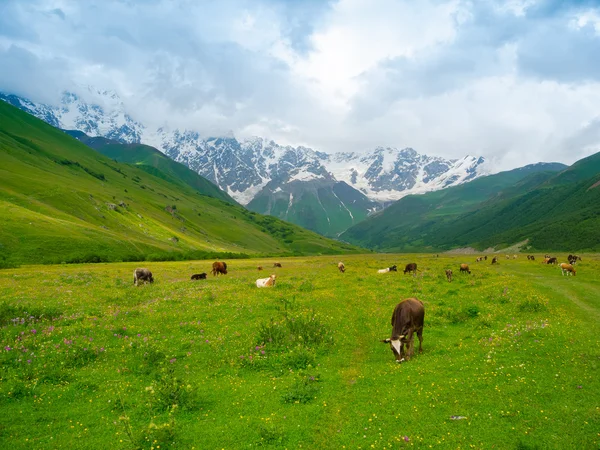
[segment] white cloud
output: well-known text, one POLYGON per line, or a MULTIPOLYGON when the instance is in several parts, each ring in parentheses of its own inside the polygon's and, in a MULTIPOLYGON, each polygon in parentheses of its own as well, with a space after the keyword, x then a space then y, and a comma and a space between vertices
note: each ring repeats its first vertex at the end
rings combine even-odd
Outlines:
POLYGON ((119 92, 131 114, 150 124, 196 129, 205 135, 232 132, 243 137, 258 134, 288 144, 310 145, 322 151, 365 150, 378 145, 411 146, 421 152, 449 157, 480 154, 495 160, 502 169, 539 161, 571 162, 598 149, 597 121, 600 114, 600 11, 593 2, 564 3, 549 0, 477 1, 340 0, 335 2, 271 0, 226 0, 205 2, 157 0, 136 3, 131 1, 3 0, 0 9, 0 89, 51 102, 63 88, 79 90, 87 85, 119 92))

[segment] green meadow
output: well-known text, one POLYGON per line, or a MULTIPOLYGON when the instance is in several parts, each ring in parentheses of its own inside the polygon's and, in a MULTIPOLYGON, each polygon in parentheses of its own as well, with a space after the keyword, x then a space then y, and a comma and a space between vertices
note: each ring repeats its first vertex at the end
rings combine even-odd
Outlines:
POLYGON ((209 272, 212 261, 142 263, 154 273, 155 283, 134 287, 132 273, 141 263, 27 266, 0 271, 0 449, 133 449, 358 448, 598 449, 600 445, 600 255, 583 254, 575 277, 562 276, 559 268, 525 260, 524 254, 493 267, 490 261, 475 263, 476 255, 381 255, 373 254, 279 259, 283 268, 272 269, 274 259, 229 260, 229 275, 190 282, 192 273, 209 272), (391 333, 390 317, 395 304, 406 297, 417 297, 425 304, 424 352, 399 365, 388 345, 379 342, 391 333), (278 276, 275 288, 256 289, 255 280, 274 273, 278 276), (421 270, 414 276, 401 273, 407 262, 416 262, 421 270), (398 273, 376 274, 377 270, 397 263, 398 273), (470 264, 472 275, 458 273, 460 262, 470 264), (449 284, 444 274, 446 268, 454 269, 454 281, 449 284), (346 263, 346 274, 336 270, 339 259, 346 263))

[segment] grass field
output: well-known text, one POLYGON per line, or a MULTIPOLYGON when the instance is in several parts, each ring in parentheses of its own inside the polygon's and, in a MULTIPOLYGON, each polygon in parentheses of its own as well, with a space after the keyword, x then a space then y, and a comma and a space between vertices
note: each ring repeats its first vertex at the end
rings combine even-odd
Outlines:
POLYGON ((598 449, 600 444, 600 255, 583 255, 576 277, 562 277, 559 268, 525 260, 501 260, 499 266, 474 262, 475 256, 390 255, 344 256, 346 274, 337 272, 338 257, 282 258, 282 269, 271 269, 273 260, 231 260, 229 275, 190 282, 191 273, 208 272, 212 261, 145 263, 154 273, 156 283, 137 287, 132 284, 133 263, 82 265, 31 266, 0 271, 0 367, 0 448, 22 449, 47 448, 166 448, 227 449, 265 447, 278 448, 364 448, 598 449), (424 352, 406 363, 397 364, 389 347, 379 341, 389 336, 391 311, 401 299, 415 296, 425 303, 424 352), (416 261, 421 271, 414 277, 401 272, 378 275, 376 269, 416 261), (254 281, 273 272, 279 275, 276 288, 257 290, 254 281), (458 274, 458 264, 468 261, 473 274, 458 274), (454 269, 454 282, 446 282, 444 268, 454 269), (257 273, 257 264, 268 269, 257 273))

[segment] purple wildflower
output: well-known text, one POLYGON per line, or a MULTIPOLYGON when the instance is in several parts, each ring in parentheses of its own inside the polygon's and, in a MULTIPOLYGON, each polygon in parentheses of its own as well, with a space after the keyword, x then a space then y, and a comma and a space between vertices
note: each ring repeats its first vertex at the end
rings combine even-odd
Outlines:
POLYGON ((176 362, 176 358, 172 358, 169 362, 172 364, 176 362))
POLYGON ((409 442, 410 440, 411 439, 407 436, 404 436, 403 439, 405 442, 409 442))
POLYGON ((31 332, 32 334, 36 334, 37 332, 37 330, 36 329, 32 329, 31 332))
POLYGON ((30 359, 26 361, 28 362, 26 363, 31 364, 32 361, 30 359))
POLYGON ((13 349, 9 346, 6 346, 5 349, 6 351, 10 351, 13 349))

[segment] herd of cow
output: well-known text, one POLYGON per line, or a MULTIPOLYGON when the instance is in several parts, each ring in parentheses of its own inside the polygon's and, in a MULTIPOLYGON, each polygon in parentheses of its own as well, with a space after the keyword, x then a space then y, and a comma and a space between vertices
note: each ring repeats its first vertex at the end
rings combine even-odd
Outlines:
MULTIPOLYGON (((415 298, 408 298, 397 304, 391 317, 392 332, 391 337, 382 341, 389 344, 397 362, 408 360, 414 355, 414 333, 419 338, 419 352, 422 352, 422 338, 425 311, 423 303, 415 298)), ((567 259, 570 263, 563 263, 559 266, 563 275, 577 275, 573 265, 582 260, 580 256, 570 254, 567 259)), ((139 281, 154 283, 153 274, 147 268, 136 268, 134 272, 134 283, 137 287, 139 281)), ((275 287, 276 275, 272 273, 270 277, 256 280, 256 287, 275 287)), ((212 275, 227 274, 227 264, 223 262, 214 262, 212 266, 212 275)), ((405 265, 404 274, 410 273, 417 275, 417 263, 409 263, 405 265)), ((558 264, 557 258, 546 254, 542 264, 558 264)), ((392 272, 397 272, 397 265, 392 266, 376 271, 381 274, 392 272)), ((462 263, 459 269, 461 273, 472 274, 468 264, 462 263)), ((201 273, 190 276, 192 280, 206 279, 208 273, 201 273)), ((452 269, 444 269, 448 282, 452 282, 452 269)), ((345 266, 343 262, 338 262, 338 268, 341 273, 345 272, 345 266)), ((493 256, 491 264, 498 264, 498 256, 493 256)), ((487 260, 487 256, 477 257, 476 262, 487 260)), ((528 260, 535 261, 535 255, 527 255, 528 260)), ((283 266, 277 262, 272 266, 279 269, 283 266)), ((258 271, 264 270, 262 266, 257 266, 258 271)), ((506 255, 506 259, 510 259, 510 255, 506 255)), ((513 259, 517 259, 517 255, 513 255, 513 259)))

